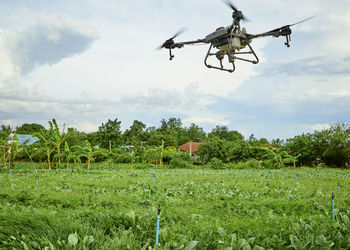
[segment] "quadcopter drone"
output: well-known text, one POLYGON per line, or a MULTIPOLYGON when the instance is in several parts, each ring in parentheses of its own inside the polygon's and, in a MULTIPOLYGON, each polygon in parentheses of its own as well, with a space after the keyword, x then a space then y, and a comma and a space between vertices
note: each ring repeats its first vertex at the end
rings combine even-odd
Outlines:
POLYGON ((270 31, 258 34, 248 34, 245 28, 241 29, 240 20, 246 21, 248 19, 228 0, 224 1, 233 11, 232 16, 233 20, 232 24, 226 27, 220 27, 205 37, 206 38, 192 41, 178 42, 174 42, 174 39, 179 35, 184 32, 184 29, 180 30, 172 37, 164 42, 158 49, 164 48, 169 50, 170 61, 174 58, 172 50, 176 48, 182 48, 186 45, 192 45, 199 44, 197 45, 211 44, 205 58, 204 63, 208 68, 211 68, 229 72, 231 73, 235 71, 235 61, 239 60, 255 64, 259 63, 259 59, 250 44, 254 38, 271 36, 276 37, 284 36, 286 39, 285 45, 290 48, 291 36, 292 31, 290 27, 309 20, 315 17, 310 17, 296 23, 280 27, 270 31), (220 64, 216 66, 208 63, 208 57, 216 57, 220 64), (222 61, 227 54, 229 64, 232 64, 232 68, 225 68, 222 61), (216 52, 212 50, 217 48, 216 52))

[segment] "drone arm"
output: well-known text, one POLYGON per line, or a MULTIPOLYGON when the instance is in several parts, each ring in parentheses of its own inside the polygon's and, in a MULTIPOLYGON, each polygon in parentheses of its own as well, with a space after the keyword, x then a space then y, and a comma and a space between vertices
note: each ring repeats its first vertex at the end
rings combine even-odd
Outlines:
POLYGON ((270 36, 277 37, 281 34, 279 34, 279 29, 277 30, 275 30, 263 33, 257 34, 250 34, 247 36, 251 39, 256 38, 268 37, 270 36))
POLYGON ((192 41, 178 42, 173 44, 172 47, 173 48, 181 48, 185 45, 191 45, 203 43, 203 44, 206 43, 205 39, 199 39, 197 40, 192 41))

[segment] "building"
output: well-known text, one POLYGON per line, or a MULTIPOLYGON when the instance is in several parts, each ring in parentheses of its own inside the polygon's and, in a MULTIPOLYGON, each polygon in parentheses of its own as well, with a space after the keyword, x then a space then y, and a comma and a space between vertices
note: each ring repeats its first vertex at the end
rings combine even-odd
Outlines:
POLYGON ((199 145, 203 144, 204 143, 196 142, 188 142, 184 144, 180 146, 179 145, 179 150, 182 150, 190 153, 191 156, 195 155, 194 154, 198 149, 199 145))
POLYGON ((8 143, 11 144, 15 142, 15 136, 16 136, 18 140, 18 144, 20 145, 24 144, 25 145, 30 145, 40 140, 39 139, 39 138, 31 136, 33 135, 21 134, 10 134, 9 137, 8 143))

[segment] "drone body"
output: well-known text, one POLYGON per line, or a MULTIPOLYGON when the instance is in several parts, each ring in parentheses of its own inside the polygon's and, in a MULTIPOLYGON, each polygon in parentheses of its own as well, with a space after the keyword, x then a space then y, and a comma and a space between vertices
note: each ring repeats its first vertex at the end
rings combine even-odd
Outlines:
POLYGON ((229 72, 231 73, 235 71, 235 61, 239 60, 255 64, 259 63, 259 60, 251 45, 252 40, 256 38, 269 36, 276 37, 284 36, 286 39, 285 46, 290 47, 291 36, 292 31, 290 27, 313 18, 311 17, 290 25, 286 25, 270 31, 258 34, 248 34, 245 28, 241 29, 240 22, 247 19, 232 3, 226 0, 226 4, 233 10, 232 16, 233 20, 232 24, 226 27, 221 27, 206 36, 205 38, 192 41, 178 42, 174 43, 174 39, 184 31, 182 29, 171 38, 165 41, 158 49, 165 48, 169 50, 170 61, 175 57, 172 53, 172 49, 178 48, 182 48, 186 45, 203 44, 211 44, 205 57, 204 64, 209 68, 211 68, 229 72), (220 63, 216 65, 213 65, 208 62, 208 59, 215 56, 220 63), (223 62, 225 55, 228 57, 228 61, 231 66, 230 68, 224 67, 223 62))

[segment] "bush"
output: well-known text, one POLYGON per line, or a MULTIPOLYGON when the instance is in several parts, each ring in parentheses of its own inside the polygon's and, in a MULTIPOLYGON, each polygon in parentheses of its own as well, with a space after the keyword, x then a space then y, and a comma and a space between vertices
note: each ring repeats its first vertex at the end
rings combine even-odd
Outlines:
POLYGON ((154 169, 155 167, 156 166, 150 163, 137 163, 132 166, 136 169, 154 169))
POLYGON ((275 169, 275 167, 273 161, 269 160, 264 160, 262 163, 262 167, 268 169, 275 169))
POLYGON ((210 162, 206 165, 210 168, 213 169, 224 169, 225 167, 224 163, 219 159, 214 157, 215 158, 212 158, 210 162))
POLYGON ((258 169, 262 167, 258 160, 257 160, 253 158, 245 162, 233 163, 227 164, 227 168, 234 169, 258 169))
POLYGON ((109 158, 110 154, 108 150, 103 148, 97 148, 99 149, 94 149, 95 155, 95 162, 101 162, 105 161, 109 158))
POLYGON ((129 153, 121 153, 123 154, 114 155, 113 157, 116 163, 134 163, 135 161, 135 156, 133 154, 129 153))
POLYGON ((189 153, 181 151, 178 151, 172 155, 172 159, 170 161, 169 168, 191 168, 193 167, 192 163, 193 161, 189 153))

